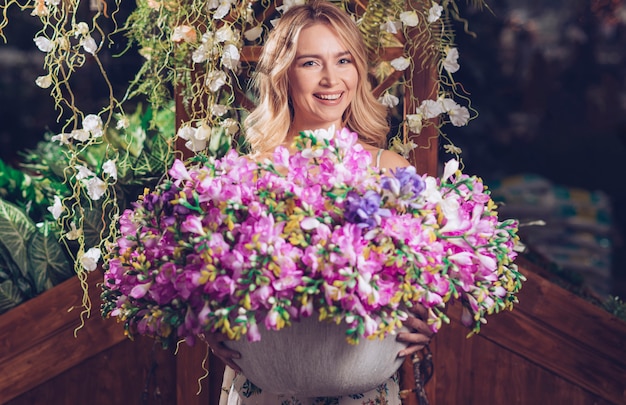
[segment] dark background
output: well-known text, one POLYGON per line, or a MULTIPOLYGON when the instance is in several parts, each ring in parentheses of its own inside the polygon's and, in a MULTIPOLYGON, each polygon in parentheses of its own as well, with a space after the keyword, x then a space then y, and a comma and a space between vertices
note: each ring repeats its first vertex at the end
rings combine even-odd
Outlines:
MULTIPOLYGON (((469 20, 469 28, 477 37, 464 33, 462 24, 455 24, 461 68, 453 77, 467 90, 478 115, 466 128, 445 127, 454 143, 462 148, 465 173, 480 175, 504 203, 501 213, 527 221, 538 219, 546 220, 546 227, 526 227, 521 231, 524 241, 558 270, 580 275, 583 282, 599 295, 626 295, 625 244, 626 214, 622 209, 626 204, 623 164, 626 158, 626 7, 621 0, 501 0, 489 2, 491 10, 475 10, 459 0, 461 14, 469 20)), ((37 76, 44 74, 42 67, 43 55, 35 46, 32 39, 39 26, 38 19, 14 8, 10 13, 10 25, 4 30, 9 43, 0 45, 0 158, 15 165, 20 161, 19 152, 34 147, 48 130, 59 132, 58 115, 48 91, 33 84, 37 76)), ((141 59, 133 53, 115 58, 125 47, 120 35, 111 49, 102 56, 114 84, 123 90, 136 71, 141 59)), ((74 84, 83 112, 95 112, 104 104, 97 68, 93 64, 76 76, 74 84)))

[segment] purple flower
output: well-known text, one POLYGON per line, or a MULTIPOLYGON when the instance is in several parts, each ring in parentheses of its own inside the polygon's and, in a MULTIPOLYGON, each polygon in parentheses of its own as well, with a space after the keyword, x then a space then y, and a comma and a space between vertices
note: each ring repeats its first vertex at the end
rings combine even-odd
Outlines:
POLYGON ((346 195, 345 210, 345 217, 348 222, 357 224, 358 227, 363 228, 374 227, 378 225, 381 217, 390 215, 389 210, 380 208, 381 196, 373 190, 367 190, 363 196, 360 196, 356 191, 351 191, 346 195))
POLYGON ((424 180, 421 176, 417 175, 416 170, 414 166, 398 168, 394 173, 392 170, 393 176, 384 176, 381 180, 381 188, 390 192, 401 202, 411 205, 415 204, 416 200, 425 189, 426 185, 424 180))

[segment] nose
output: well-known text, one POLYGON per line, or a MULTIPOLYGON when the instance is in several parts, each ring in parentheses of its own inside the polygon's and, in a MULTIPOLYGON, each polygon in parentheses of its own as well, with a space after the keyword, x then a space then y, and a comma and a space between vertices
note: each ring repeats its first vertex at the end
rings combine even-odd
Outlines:
POLYGON ((338 83, 338 72, 335 66, 330 65, 326 65, 323 69, 320 84, 327 87, 331 87, 338 83))

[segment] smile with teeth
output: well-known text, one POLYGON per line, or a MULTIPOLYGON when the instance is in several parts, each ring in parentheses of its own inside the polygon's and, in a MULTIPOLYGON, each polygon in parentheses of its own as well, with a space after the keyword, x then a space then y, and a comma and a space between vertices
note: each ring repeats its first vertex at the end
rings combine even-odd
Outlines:
POLYGON ((321 94, 317 93, 319 94, 314 94, 314 96, 320 99, 325 100, 331 101, 339 99, 342 95, 344 93, 332 94, 321 94))

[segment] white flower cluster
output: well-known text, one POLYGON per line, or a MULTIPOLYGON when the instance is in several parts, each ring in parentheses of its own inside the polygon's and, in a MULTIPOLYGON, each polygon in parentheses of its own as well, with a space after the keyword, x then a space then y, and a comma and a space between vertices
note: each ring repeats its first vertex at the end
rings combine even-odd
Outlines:
MULTIPOLYGON (((45 36, 38 36, 33 39, 34 43, 41 52, 50 53, 57 51, 67 54, 72 46, 70 39, 73 34, 74 39, 78 39, 77 46, 82 48, 87 54, 95 55, 98 49, 98 46, 95 40, 91 35, 91 31, 87 23, 84 22, 74 23, 72 31, 67 36, 58 34, 54 38, 49 38, 45 36)), ((60 2, 60 0, 47 0, 44 2, 39 2, 32 14, 42 17, 47 16, 49 12, 48 5, 56 7, 60 2), (37 11, 42 6, 44 11, 37 11)), ((53 76, 49 74, 37 77, 35 81, 36 85, 42 88, 49 88, 53 82, 53 76)), ((60 58, 65 58, 65 56, 60 56, 60 58)))
MULTIPOLYGON (((181 126, 177 132, 177 136, 187 141, 184 146, 193 152, 199 152, 205 150, 208 142, 210 142, 214 129, 205 122, 201 122, 195 127, 188 124, 181 126)), ((239 125, 237 121, 231 118, 227 118, 221 122, 220 126, 226 130, 227 134, 232 135, 236 134, 239 129, 239 125)))
POLYGON ((82 128, 79 129, 75 129, 68 133, 62 133, 55 135, 51 138, 51 141, 57 141, 64 145, 70 144, 73 139, 79 142, 85 142, 93 139, 102 137, 104 132, 102 119, 97 115, 93 114, 89 114, 82 120, 82 128))
POLYGON ((423 120, 433 119, 443 114, 448 114, 449 122, 458 127, 466 125, 469 120, 470 116, 469 112, 467 108, 456 103, 453 99, 445 97, 441 97, 436 100, 423 100, 419 107, 416 110, 416 114, 408 114, 406 117, 408 126, 410 131, 418 134, 421 132, 423 125, 423 120))

